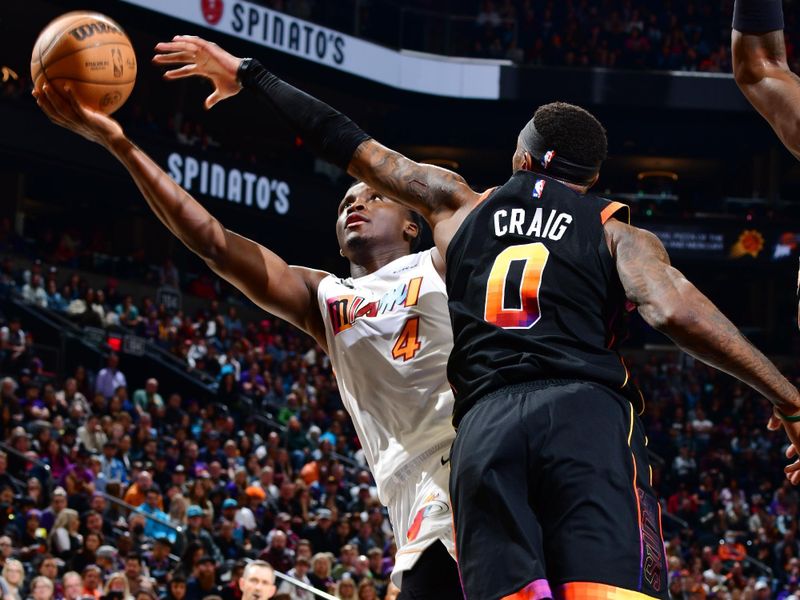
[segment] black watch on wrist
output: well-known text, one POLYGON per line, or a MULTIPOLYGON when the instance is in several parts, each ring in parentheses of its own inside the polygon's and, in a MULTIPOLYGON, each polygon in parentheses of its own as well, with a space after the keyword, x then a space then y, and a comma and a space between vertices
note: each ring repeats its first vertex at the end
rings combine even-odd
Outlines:
POLYGON ((251 63, 253 59, 249 57, 242 59, 237 70, 236 77, 237 83, 242 87, 242 78, 251 63))

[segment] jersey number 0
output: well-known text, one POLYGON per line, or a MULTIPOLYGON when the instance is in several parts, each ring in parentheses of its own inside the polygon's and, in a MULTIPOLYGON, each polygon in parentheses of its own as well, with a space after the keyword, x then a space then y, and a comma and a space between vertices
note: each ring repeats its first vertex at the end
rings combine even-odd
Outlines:
POLYGON ((505 249, 496 257, 487 282, 484 320, 505 329, 528 329, 537 323, 540 317, 539 292, 543 272, 549 256, 549 250, 540 242, 511 246, 505 249))

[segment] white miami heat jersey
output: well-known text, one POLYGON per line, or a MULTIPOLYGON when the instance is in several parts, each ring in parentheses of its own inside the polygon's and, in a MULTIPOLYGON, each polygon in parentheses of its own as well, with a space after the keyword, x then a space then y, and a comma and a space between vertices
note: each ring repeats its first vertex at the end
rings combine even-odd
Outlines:
POLYGON ((381 501, 387 505, 405 480, 405 471, 437 452, 447 455, 455 433, 451 423, 453 396, 446 377, 446 365, 453 343, 445 285, 435 268, 430 250, 399 258, 365 277, 341 279, 331 276, 324 278, 318 287, 318 300, 325 320, 328 349, 344 404, 351 416, 375 480, 381 501))

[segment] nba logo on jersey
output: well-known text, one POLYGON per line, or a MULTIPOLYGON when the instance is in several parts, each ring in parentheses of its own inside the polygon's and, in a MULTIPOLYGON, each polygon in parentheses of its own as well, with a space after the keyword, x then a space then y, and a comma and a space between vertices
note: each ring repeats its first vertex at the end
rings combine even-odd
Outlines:
POLYGON ((543 193, 546 182, 544 179, 537 179, 535 183, 534 188, 531 196, 535 199, 541 198, 543 193))
POLYGON ((554 150, 548 150, 544 155, 541 161, 542 166, 546 169, 555 156, 556 154, 554 150))

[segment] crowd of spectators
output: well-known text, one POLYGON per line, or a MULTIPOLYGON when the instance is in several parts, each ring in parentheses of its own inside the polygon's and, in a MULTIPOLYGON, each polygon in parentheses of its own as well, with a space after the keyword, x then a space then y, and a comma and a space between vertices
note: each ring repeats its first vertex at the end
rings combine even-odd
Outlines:
MULTIPOLYGON (((487 58, 510 59, 521 64, 553 66, 683 70, 713 72, 731 72, 730 29, 733 1, 727 0, 720 3, 643 0, 473 0, 466 2, 437 2, 430 0, 372 0, 368 2, 349 2, 349 19, 326 12, 325 3, 317 0, 261 0, 262 4, 307 19, 314 20, 393 45, 405 46, 421 39, 419 50, 440 51, 443 37, 448 37, 446 53, 487 58), (427 21, 428 35, 408 37, 427 21)), ((795 64, 794 48, 796 44, 796 10, 792 2, 785 5, 787 42, 790 64, 795 64)))
MULTIPOLYGON (((0 560, 5 585, 37 600, 108 596, 109 591, 121 590, 124 599, 237 597, 236 580, 246 558, 265 558, 279 570, 342 598, 384 598, 395 552, 390 525, 378 499, 350 420, 343 409, 327 357, 309 338, 273 317, 250 323, 212 301, 195 317, 163 314, 148 301, 137 308, 130 297, 105 302, 104 309, 141 333, 151 331, 156 343, 178 344, 189 364, 215 374, 220 384, 216 400, 202 403, 176 389, 162 390, 154 377, 131 382, 125 374, 125 357, 109 354, 106 366, 97 372, 81 367, 63 379, 50 373, 34 353, 22 323, 11 316, 0 330, 0 424, 0 437, 29 460, 10 452, 0 456, 0 560), (243 414, 242 393, 272 410, 276 420, 270 428, 243 414), (137 507, 131 512, 109 500, 105 494, 137 507), (38 461, 49 464, 49 477, 38 461), (151 325, 150 308, 158 317, 151 325)), ((661 497, 670 587, 675 596, 776 599, 800 594, 800 541, 797 534, 798 493, 782 479, 784 434, 766 431, 770 405, 734 380, 686 357, 667 354, 631 360, 631 369, 648 402, 643 418, 653 454, 653 482, 661 497)), ((17 272, 5 263, 3 285, 13 284, 36 303, 35 268, 17 272)), ((798 364, 787 364, 784 371, 800 375, 798 364)), ((289 598, 303 598, 302 590, 288 590, 289 598)))

